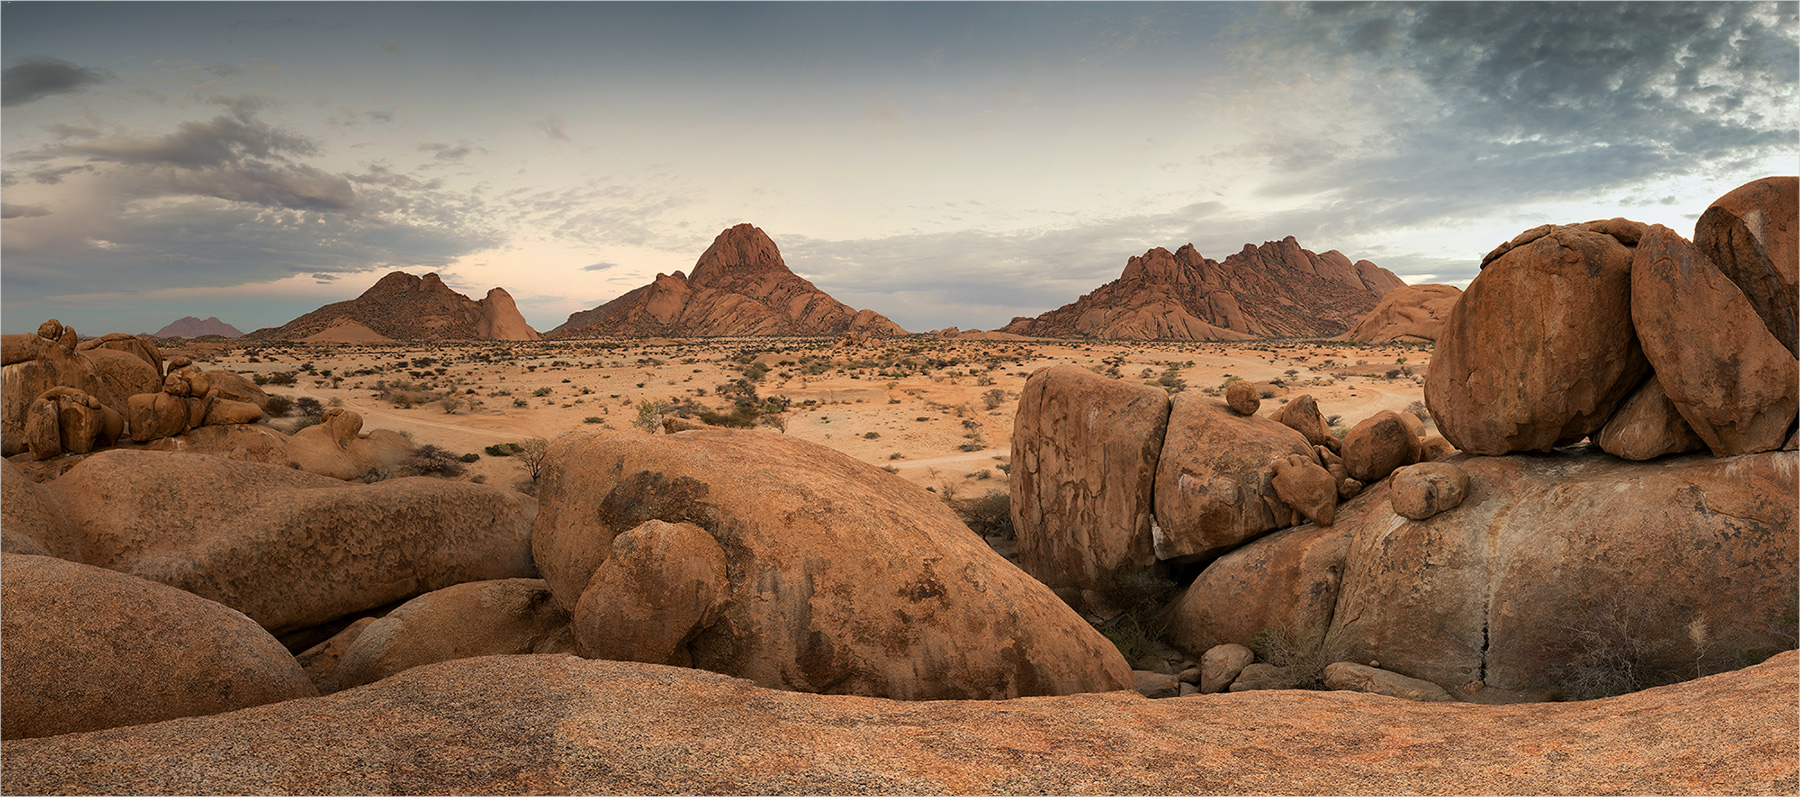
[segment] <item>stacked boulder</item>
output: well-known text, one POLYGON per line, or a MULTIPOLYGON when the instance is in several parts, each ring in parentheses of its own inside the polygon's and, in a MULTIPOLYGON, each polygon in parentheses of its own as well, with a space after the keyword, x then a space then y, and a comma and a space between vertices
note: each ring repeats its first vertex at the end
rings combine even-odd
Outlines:
MULTIPOLYGON (((1620 219, 1531 229, 1495 250, 1450 315, 1426 381, 1426 400, 1443 437, 1420 438, 1402 417, 1371 417, 1345 436, 1342 467, 1348 479, 1388 477, 1337 508, 1333 525, 1305 525, 1252 539, 1209 564, 1170 607, 1171 641, 1191 654, 1280 637, 1318 663, 1350 662, 1324 674, 1325 684, 1435 700, 1435 693, 1365 671, 1373 666, 1443 686, 1455 699, 1494 701, 1592 696, 1697 677, 1793 647, 1797 632, 1793 596, 1800 587, 1795 441, 1797 377, 1794 338, 1796 178, 1771 178, 1734 190, 1702 215, 1693 244, 1666 229, 1620 219), (1445 457, 1447 444, 1469 453, 1445 457)), ((1255 663, 1238 676, 1234 689, 1297 682, 1255 663)))

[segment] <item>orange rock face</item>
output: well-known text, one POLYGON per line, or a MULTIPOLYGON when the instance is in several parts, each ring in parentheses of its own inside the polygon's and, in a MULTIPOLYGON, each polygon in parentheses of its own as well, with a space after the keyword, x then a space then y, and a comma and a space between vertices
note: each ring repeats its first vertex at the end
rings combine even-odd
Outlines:
POLYGON ((1633 326, 1633 248, 1614 235, 1592 231, 1589 227, 1617 228, 1609 221, 1583 225, 1539 227, 1522 234, 1493 255, 1456 304, 1436 345, 1423 394, 1443 436, 1461 450, 1490 456, 1520 451, 1546 451, 1596 433, 1649 370, 1633 326))
POLYGON ((1344 336, 1347 340, 1369 343, 1382 343, 1396 341, 1437 341, 1451 310, 1463 292, 1454 286, 1434 284, 1403 285, 1391 291, 1344 336))
POLYGON ((759 228, 744 223, 723 231, 697 261, 692 274, 658 275, 652 283, 629 292, 595 309, 573 313, 565 323, 547 334, 554 339, 605 336, 822 336, 852 334, 907 334, 904 330, 879 313, 847 307, 788 269, 773 241, 759 228))
MULTIPOLYGON (((608 431, 569 433, 551 444, 540 484, 541 507, 532 540, 536 561, 560 604, 574 607, 580 626, 587 592, 604 580, 614 621, 656 622, 679 616, 689 627, 674 635, 694 667, 744 677, 762 685, 793 690, 915 699, 999 698, 1121 689, 1132 681, 1120 652, 1049 590, 994 552, 941 502, 900 477, 823 447, 771 432, 699 430, 664 436, 608 431), (616 537, 655 519, 712 536, 729 566, 722 608, 708 618, 710 601, 690 603, 643 593, 629 606, 619 594, 634 589, 663 590, 652 560, 673 556, 666 585, 711 583, 704 547, 693 539, 666 546, 632 546, 642 558, 609 570, 616 537)), ((651 628, 626 631, 636 639, 652 639, 651 628)))
POLYGON ((1020 567, 1051 587, 1093 587, 1104 571, 1126 564, 1145 566, 1153 564, 1151 495, 1171 403, 1161 389, 1103 377, 1075 365, 1060 365, 1034 372, 1022 392, 1012 436, 1011 506, 1019 543, 1020 567))
POLYGON ((1301 433, 1263 417, 1238 415, 1222 403, 1189 391, 1175 395, 1155 479, 1154 503, 1158 526, 1154 549, 1159 559, 1172 559, 1225 548, 1268 531, 1295 524, 1300 514, 1279 498, 1273 484, 1272 460, 1294 453, 1312 461, 1317 455, 1301 433))
POLYGON ((1046 337, 1091 336, 1110 339, 1240 340, 1268 336, 1328 336, 1343 332, 1353 320, 1372 309, 1384 294, 1404 285, 1395 275, 1365 260, 1353 263, 1335 249, 1319 255, 1304 249, 1292 238, 1250 246, 1220 262, 1204 258, 1189 243, 1173 253, 1159 247, 1130 259, 1120 278, 1065 306, 1034 318, 1015 318, 1001 332, 1046 337))
POLYGON ((1694 242, 1698 249, 1738 286, 1773 335, 1792 353, 1800 353, 1800 321, 1797 317, 1797 293, 1800 289, 1800 205, 1800 177, 1766 177, 1735 189, 1713 203, 1696 223, 1694 242))
POLYGON ((4 743, 6 786, 12 793, 403 793, 407 794, 630 793, 1138 794, 1323 793, 1793 793, 1800 785, 1794 763, 1800 744, 1795 653, 1750 668, 1601 701, 1501 706, 1413 702, 1364 693, 1280 691, 1148 700, 1130 692, 997 702, 904 702, 771 691, 709 672, 560 656, 488 657, 420 667, 381 683, 319 699, 256 707, 224 715, 110 731, 4 743), (451 750, 453 762, 421 754, 451 750))
POLYGON ((1637 249, 1631 275, 1632 316, 1644 351, 1669 399, 1695 433, 1716 455, 1725 456, 1778 449, 1791 434, 1800 405, 1800 363, 1763 321, 1747 294, 1692 244, 1661 225, 1651 227, 1637 249))
POLYGON ((480 302, 449 289, 434 272, 421 277, 397 271, 387 274, 356 299, 327 305, 277 328, 259 329, 244 336, 250 339, 273 340, 364 340, 371 333, 385 340, 452 340, 459 339, 538 340, 541 336, 526 323, 507 292, 496 287, 480 302))
POLYGON ((107 570, 47 557, 0 554, 5 610, 0 629, 7 642, 0 650, 5 680, 0 718, 6 740, 54 735, 218 713, 260 704, 318 695, 292 656, 267 632, 237 611, 180 590, 107 570))

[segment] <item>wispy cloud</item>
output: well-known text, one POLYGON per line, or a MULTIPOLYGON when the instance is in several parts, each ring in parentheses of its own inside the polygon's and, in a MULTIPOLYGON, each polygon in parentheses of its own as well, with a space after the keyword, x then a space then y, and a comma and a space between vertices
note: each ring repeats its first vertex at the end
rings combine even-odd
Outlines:
POLYGON ((57 58, 34 58, 23 60, 0 73, 0 105, 10 107, 28 103, 59 94, 74 93, 113 79, 112 75, 104 70, 90 69, 57 58))

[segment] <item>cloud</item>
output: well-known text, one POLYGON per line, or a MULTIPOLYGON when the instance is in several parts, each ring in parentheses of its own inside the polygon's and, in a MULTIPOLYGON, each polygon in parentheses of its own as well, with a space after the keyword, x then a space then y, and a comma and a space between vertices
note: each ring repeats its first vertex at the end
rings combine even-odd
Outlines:
POLYGON ((603 271, 619 267, 621 264, 610 262, 606 262, 602 261, 581 267, 581 271, 595 271, 593 272, 603 271))
POLYGON ((21 61, 0 73, 0 106, 10 107, 27 103, 58 94, 73 93, 113 79, 110 74, 102 70, 88 69, 60 59, 52 58, 33 58, 21 61))
POLYGON ((40 205, 20 205, 0 203, 0 219, 7 219, 44 216, 49 215, 50 211, 47 207, 40 205))
POLYGON ((397 43, 383 39, 379 44, 380 49, 394 55, 404 57, 409 53, 397 43))
POLYGON ((423 152, 432 152, 435 159, 443 161, 459 162, 474 151, 486 152, 484 149, 465 141, 454 146, 443 143, 422 143, 417 145, 416 150, 423 152))
POLYGON ((533 121, 532 126, 545 135, 548 140, 567 142, 572 140, 565 130, 565 123, 560 116, 552 115, 544 119, 533 121))
POLYGON ((80 144, 66 144, 50 148, 47 154, 85 156, 92 161, 108 161, 126 164, 196 168, 226 166, 251 158, 284 158, 294 155, 316 155, 318 151, 313 139, 276 128, 258 121, 234 115, 216 117, 208 122, 182 122, 175 133, 152 137, 119 136, 95 140, 80 144))
POLYGON ((61 183, 67 175, 78 173, 92 173, 96 167, 86 164, 58 167, 42 167, 28 172, 26 176, 35 182, 42 185, 53 185, 61 183))

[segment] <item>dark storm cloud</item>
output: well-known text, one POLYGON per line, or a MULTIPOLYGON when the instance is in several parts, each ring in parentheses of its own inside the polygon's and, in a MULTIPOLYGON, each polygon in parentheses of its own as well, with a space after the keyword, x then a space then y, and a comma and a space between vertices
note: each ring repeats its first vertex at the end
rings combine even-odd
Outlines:
POLYGON ((1324 3, 1279 9, 1280 23, 1263 43, 1264 51, 1297 71, 1337 76, 1378 101, 1390 83, 1419 86, 1424 95, 1382 109, 1394 116, 1378 142, 1346 141, 1333 131, 1267 137, 1260 153, 1284 176, 1267 190, 1276 195, 1315 193, 1323 186, 1345 186, 1344 223, 1367 225, 1465 212, 1472 205, 1505 205, 1534 194, 1603 192, 1658 178, 1715 171, 1722 165, 1750 162, 1791 147, 1796 133, 1792 111, 1799 68, 1795 4, 1705 3, 1473 3, 1379 4, 1324 3))
POLYGON ((10 107, 38 100, 52 95, 76 92, 112 79, 111 75, 104 71, 85 68, 63 60, 54 58, 33 58, 21 61, 0 73, 0 106, 10 107))
POLYGON ((50 209, 40 205, 19 205, 0 203, 0 219, 6 219, 45 216, 50 214, 50 209))
POLYGON ((124 164, 196 168, 225 166, 253 158, 284 158, 294 155, 316 155, 318 151, 313 139, 273 127, 256 120, 233 116, 219 116, 207 122, 183 122, 175 133, 147 138, 123 136, 100 139, 80 144, 67 144, 50 148, 46 154, 84 156, 93 161, 110 161, 124 164))

